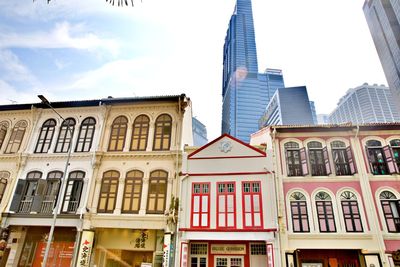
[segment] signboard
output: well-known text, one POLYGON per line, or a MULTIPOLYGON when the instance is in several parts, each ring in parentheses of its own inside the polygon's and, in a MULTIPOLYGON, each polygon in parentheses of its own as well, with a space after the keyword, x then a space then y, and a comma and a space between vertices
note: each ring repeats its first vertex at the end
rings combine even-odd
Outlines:
POLYGON ((180 267, 187 267, 188 265, 188 243, 182 242, 181 245, 181 251, 180 256, 181 254, 180 263, 180 267))
POLYGON ((246 253, 246 245, 244 244, 211 244, 211 254, 230 254, 239 255, 237 254, 243 255, 241 254, 245 255, 246 253))
POLYGON ((101 231, 97 236, 97 244, 107 249, 126 250, 139 251, 137 250, 146 251, 154 251, 156 242, 156 230, 138 229, 133 230, 131 229, 107 229, 101 231), (115 238, 118 236, 119 238, 115 238))
POLYGON ((93 247, 94 232, 92 231, 87 231, 83 230, 82 233, 81 239, 78 252, 78 256, 77 265, 75 266, 84 267, 88 267, 90 263, 90 258, 93 247))
POLYGON ((162 266, 165 267, 169 267, 170 254, 171 238, 171 234, 165 234, 164 236, 163 253, 163 261, 162 266))
MULTIPOLYGON (((51 245, 47 261, 47 266, 70 267, 74 248, 74 242, 53 242, 51 245)), ((35 256, 34 260, 32 264, 33 267, 41 267, 45 252, 47 242, 38 242, 37 247, 35 252, 35 256)))
POLYGON ((393 262, 395 266, 400 266, 400 250, 398 250, 394 252, 393 251, 392 256, 393 262))

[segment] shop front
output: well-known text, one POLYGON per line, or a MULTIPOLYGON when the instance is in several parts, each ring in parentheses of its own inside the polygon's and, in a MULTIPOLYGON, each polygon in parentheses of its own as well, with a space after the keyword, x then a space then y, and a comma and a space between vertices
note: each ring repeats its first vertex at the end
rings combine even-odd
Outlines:
POLYGON ((255 267, 260 266, 273 267, 273 244, 264 242, 242 241, 230 241, 198 241, 187 243, 183 243, 183 249, 181 259, 181 267, 246 267, 244 266, 255 267))
MULTIPOLYGON (((49 227, 23 227, 22 233, 24 237, 24 241, 20 243, 21 247, 11 252, 7 263, 13 263, 18 262, 18 266, 25 267, 41 267, 45 252, 49 230, 49 227)), ((50 266, 69 267, 73 258, 75 240, 76 236, 76 229, 69 227, 56 227, 54 233, 54 241, 51 245, 48 258, 46 263, 50 266)))
POLYGON ((95 246, 93 258, 93 266, 100 267, 125 267, 129 266, 134 267, 157 267, 162 266, 163 258, 163 247, 164 231, 160 230, 132 229, 114 229, 103 228, 95 230, 95 246))
POLYGON ((293 252, 286 255, 287 262, 287 266, 312 267, 349 267, 382 266, 378 254, 362 254, 361 250, 332 249, 325 249, 321 250, 315 249, 299 249, 293 252))

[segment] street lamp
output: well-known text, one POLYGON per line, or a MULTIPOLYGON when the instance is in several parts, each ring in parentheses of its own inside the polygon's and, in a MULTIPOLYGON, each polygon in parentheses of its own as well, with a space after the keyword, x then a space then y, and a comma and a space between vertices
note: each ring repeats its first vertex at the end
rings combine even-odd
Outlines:
POLYGON ((71 137, 71 141, 69 144, 68 153, 67 157, 63 174, 60 183, 60 189, 57 197, 56 204, 53 210, 53 219, 50 230, 46 246, 44 257, 42 264, 42 267, 46 267, 47 261, 48 256, 52 241, 57 218, 57 212, 58 212, 62 197, 62 193, 64 190, 64 180, 65 180, 71 154, 72 148, 72 141, 73 133, 69 126, 69 121, 66 121, 52 106, 50 102, 42 95, 38 95, 38 98, 53 111, 61 118, 63 122, 67 122, 67 129, 69 132, 71 137))

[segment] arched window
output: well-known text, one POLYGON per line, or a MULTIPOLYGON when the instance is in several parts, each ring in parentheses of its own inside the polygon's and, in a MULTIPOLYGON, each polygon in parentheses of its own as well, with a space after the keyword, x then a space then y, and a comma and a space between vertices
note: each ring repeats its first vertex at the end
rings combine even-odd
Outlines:
POLYGON ((301 176, 303 175, 302 170, 302 166, 300 158, 300 153, 299 144, 295 142, 288 142, 284 144, 284 146, 286 155, 287 167, 288 171, 287 175, 290 176, 301 176))
POLYGON ((62 122, 59 133, 57 141, 55 151, 53 152, 60 153, 66 153, 69 151, 72 141, 73 134, 75 129, 76 121, 72 118, 67 118, 62 122))
POLYGON ((10 173, 6 171, 0 171, 0 203, 3 197, 7 186, 8 180, 10 177, 10 173))
POLYGON ((61 178, 63 177, 63 172, 59 171, 53 171, 48 173, 46 181, 46 187, 41 207, 41 213, 44 213, 51 214, 57 201, 58 193, 59 191, 61 178))
POLYGON ((18 151, 23 140, 24 135, 26 130, 27 124, 27 122, 25 121, 20 121, 16 123, 11 133, 11 135, 5 151, 5 153, 9 154, 18 152, 18 151))
POLYGON ((71 213, 75 214, 79 206, 83 187, 83 180, 85 177, 85 172, 81 171, 74 171, 69 174, 67 182, 62 211, 64 213, 71 213))
POLYGON ((355 194, 349 191, 344 191, 340 196, 341 203, 346 231, 349 232, 363 232, 363 230, 360 213, 358 205, 357 198, 355 194))
POLYGON ((115 207, 118 188, 118 184, 120 175, 118 171, 108 171, 103 174, 102 184, 101 186, 99 202, 98 207, 98 212, 101 213, 111 213, 114 211, 115 207))
POLYGON ((383 149, 382 144, 380 141, 376 140, 368 140, 366 143, 366 149, 371 171, 374 175, 382 175, 389 174, 383 149))
POLYGON ((149 125, 149 118, 145 115, 141 115, 136 118, 134 122, 133 127, 132 137, 130 150, 137 151, 142 151, 146 150, 148 137, 149 125))
POLYGON ((127 130, 127 125, 128 119, 124 116, 119 116, 114 120, 112 125, 111 127, 111 131, 109 143, 108 151, 122 151, 124 147, 126 134, 127 130))
POLYGON ((42 182, 39 190, 39 182, 42 176, 42 172, 36 171, 32 171, 27 174, 26 180, 24 185, 24 189, 22 194, 22 198, 20 203, 18 212, 23 213, 30 213, 31 211, 32 205, 35 195, 43 190, 44 184, 42 184, 42 182))
POLYGON ((35 153, 47 153, 51 145, 52 139, 54 134, 54 130, 56 125, 56 121, 53 119, 47 119, 43 124, 41 128, 40 132, 35 151, 35 153))
POLYGON ((148 197, 147 206, 147 213, 152 214, 163 214, 165 209, 166 199, 167 188, 167 184, 168 172, 161 170, 157 170, 152 172, 151 172, 150 176, 149 185, 148 197))
POLYGON ((327 165, 329 168, 329 160, 326 158, 328 157, 326 148, 323 149, 322 144, 322 143, 316 141, 312 141, 307 144, 309 157, 311 168, 311 175, 314 176, 324 176, 328 174, 327 171, 327 165), (325 161, 328 160, 328 162, 325 161))
POLYGON ((8 127, 8 123, 6 122, 1 122, 0 125, 0 149, 1 149, 5 139, 7 132, 8 127))
POLYGON ((388 230, 388 232, 400 232, 400 202, 397 198, 392 192, 388 191, 383 191, 380 195, 380 199, 383 212, 388 230))
POLYGON ((153 149, 156 150, 169 150, 170 148, 171 139, 172 125, 172 117, 166 114, 162 114, 156 119, 155 126, 154 138, 153 149))
POLYGON ((333 208, 332 201, 331 197, 325 192, 318 192, 315 197, 315 200, 318 220, 319 224, 319 228, 320 232, 336 232, 336 228, 333 208))
POLYGON ((96 122, 94 118, 90 117, 89 117, 85 119, 84 119, 81 124, 78 137, 75 151, 78 152, 86 152, 90 151, 91 145, 92 145, 96 122))
POLYGON ((125 213, 138 213, 140 208, 142 188, 143 174, 143 172, 136 170, 132 170, 134 171, 131 171, 126 174, 124 192, 122 212, 125 213))
MULTIPOLYGON (((395 139, 390 141, 390 145, 392 149, 394 158, 398 168, 399 171, 400 169, 400 139, 395 139)), ((1 143, 0 145, 1 147, 1 143)))
POLYGON ((337 176, 350 175, 354 174, 356 172, 352 152, 350 147, 346 147, 345 143, 341 141, 331 141, 332 156, 335 167, 335 171, 337 176))
POLYGON ((293 229, 293 232, 308 232, 310 231, 309 224, 307 208, 307 204, 305 196, 301 193, 299 192, 295 192, 290 195, 290 204, 293 229))

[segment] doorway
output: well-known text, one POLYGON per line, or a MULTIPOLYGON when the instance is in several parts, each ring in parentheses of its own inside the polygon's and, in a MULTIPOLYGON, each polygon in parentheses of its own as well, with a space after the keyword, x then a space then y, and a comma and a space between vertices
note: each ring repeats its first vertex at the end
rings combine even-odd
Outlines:
POLYGON ((244 267, 244 260, 243 256, 215 256, 215 267, 244 267))

